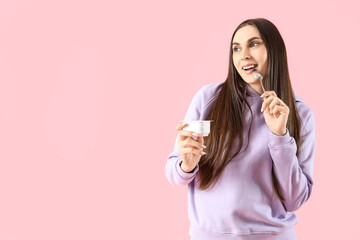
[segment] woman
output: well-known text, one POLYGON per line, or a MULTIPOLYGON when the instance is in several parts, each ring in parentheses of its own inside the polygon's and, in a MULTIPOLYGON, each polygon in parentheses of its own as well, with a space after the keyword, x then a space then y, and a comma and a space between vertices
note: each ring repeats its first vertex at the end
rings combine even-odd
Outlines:
POLYGON ((235 31, 231 41, 228 77, 224 83, 207 85, 197 92, 187 112, 185 120, 213 120, 209 136, 205 138, 183 129, 185 125, 181 124, 177 126, 178 134, 174 151, 169 155, 165 171, 168 180, 174 185, 188 185, 188 211, 190 222, 190 235, 193 240, 226 239, 297 239, 293 228, 298 219, 293 212, 301 207, 310 196, 313 184, 313 162, 315 147, 315 133, 313 113, 293 91, 290 83, 285 45, 277 28, 267 19, 249 19, 240 24, 235 31), (263 76, 264 93, 260 80, 253 76, 255 71, 263 76))

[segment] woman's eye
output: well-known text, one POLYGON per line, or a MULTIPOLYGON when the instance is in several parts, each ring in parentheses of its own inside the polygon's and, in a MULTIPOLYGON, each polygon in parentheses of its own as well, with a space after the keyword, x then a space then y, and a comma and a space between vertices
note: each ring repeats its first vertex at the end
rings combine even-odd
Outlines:
POLYGON ((235 52, 239 51, 241 49, 237 47, 234 47, 233 50, 235 52))
POLYGON ((259 45, 259 43, 257 42, 252 42, 250 45, 251 47, 259 45))

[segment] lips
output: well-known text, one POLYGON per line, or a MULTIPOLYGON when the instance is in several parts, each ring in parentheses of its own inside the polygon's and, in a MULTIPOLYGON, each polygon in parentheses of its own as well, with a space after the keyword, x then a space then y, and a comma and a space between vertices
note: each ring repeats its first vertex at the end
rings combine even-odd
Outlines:
POLYGON ((255 64, 248 64, 243 66, 242 65, 242 69, 246 72, 245 73, 249 74, 255 70, 257 69, 255 68, 259 65, 255 64))
POLYGON ((246 71, 247 70, 249 70, 257 67, 257 64, 248 64, 242 67, 242 69, 246 71))

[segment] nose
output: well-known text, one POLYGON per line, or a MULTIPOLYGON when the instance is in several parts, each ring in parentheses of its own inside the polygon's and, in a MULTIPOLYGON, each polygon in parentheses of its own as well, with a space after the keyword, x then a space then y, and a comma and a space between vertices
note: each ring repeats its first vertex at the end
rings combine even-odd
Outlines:
POLYGON ((247 48, 243 48, 245 49, 242 49, 240 57, 241 57, 241 61, 242 60, 250 59, 250 57, 251 59, 250 54, 247 48))

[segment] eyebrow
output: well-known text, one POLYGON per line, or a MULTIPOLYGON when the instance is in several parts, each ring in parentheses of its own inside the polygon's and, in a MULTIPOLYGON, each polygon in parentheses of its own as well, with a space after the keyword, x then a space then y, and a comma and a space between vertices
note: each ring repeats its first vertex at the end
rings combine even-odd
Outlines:
MULTIPOLYGON (((259 37, 253 37, 247 40, 249 41, 246 42, 250 42, 255 39, 259 39, 263 40, 259 37)), ((235 42, 233 42, 232 45, 241 45, 239 43, 235 42)))

